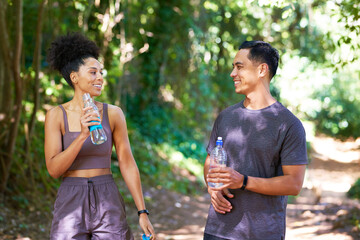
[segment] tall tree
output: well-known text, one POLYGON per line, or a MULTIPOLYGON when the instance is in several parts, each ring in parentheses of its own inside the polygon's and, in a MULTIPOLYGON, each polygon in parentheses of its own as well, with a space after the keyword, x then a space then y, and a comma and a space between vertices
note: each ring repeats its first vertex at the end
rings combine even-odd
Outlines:
POLYGON ((1 54, 3 57, 5 75, 8 78, 3 81, 8 82, 3 84, 3 85, 8 87, 2 89, 2 93, 10 97, 2 100, 2 106, 0 106, 2 118, 1 121, 1 125, 0 158, 0 194, 4 193, 9 175, 12 162, 21 114, 23 94, 23 80, 20 74, 21 70, 21 59, 23 39, 23 0, 14 0, 12 6, 9 6, 7 0, 0 0, 0 18, 2 33, 0 34, 1 46, 1 54), (8 20, 12 21, 13 29, 9 29, 9 24, 6 20, 7 11, 13 11, 13 17, 8 20), (5 91, 14 91, 14 99, 5 91), (11 35, 8 33, 14 33, 11 35))

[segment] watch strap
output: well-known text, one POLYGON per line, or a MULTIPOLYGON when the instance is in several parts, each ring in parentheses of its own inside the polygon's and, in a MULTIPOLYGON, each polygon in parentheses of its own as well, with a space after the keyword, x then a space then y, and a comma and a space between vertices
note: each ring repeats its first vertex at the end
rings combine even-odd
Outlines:
POLYGON ((247 184, 248 178, 248 176, 244 174, 243 173, 244 179, 243 180, 243 184, 241 188, 241 190, 245 190, 247 184))
POLYGON ((145 213, 148 215, 149 215, 149 211, 146 209, 138 211, 138 216, 140 216, 140 214, 145 213))

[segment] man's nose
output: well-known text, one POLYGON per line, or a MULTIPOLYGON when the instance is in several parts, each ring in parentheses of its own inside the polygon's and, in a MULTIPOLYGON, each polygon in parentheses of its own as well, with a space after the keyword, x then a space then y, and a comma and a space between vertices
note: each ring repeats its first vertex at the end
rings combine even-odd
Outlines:
POLYGON ((236 72, 235 69, 233 69, 230 74, 230 77, 234 78, 236 76, 236 72))

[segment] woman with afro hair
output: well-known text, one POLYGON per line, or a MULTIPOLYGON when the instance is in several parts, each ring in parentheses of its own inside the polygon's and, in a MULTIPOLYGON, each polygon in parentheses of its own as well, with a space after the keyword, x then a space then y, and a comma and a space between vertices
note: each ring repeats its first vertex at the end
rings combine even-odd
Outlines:
POLYGON ((156 239, 153 227, 149 220, 143 197, 139 172, 131 151, 124 114, 120 108, 112 105, 93 101, 99 110, 100 116, 89 107, 84 108, 82 96, 87 93, 93 98, 100 95, 104 81, 102 64, 97 60, 99 56, 99 49, 93 41, 78 33, 58 37, 52 44, 48 51, 47 60, 51 67, 60 72, 67 82, 74 90, 74 96, 70 101, 53 108, 47 112, 45 122, 45 156, 47 168, 50 175, 55 178, 63 177, 54 206, 53 219, 51 229, 51 239, 58 240, 81 239, 115 239, 123 240, 134 239, 126 220, 124 202, 112 177, 110 166, 112 147, 115 146, 121 173, 132 195, 138 211, 140 225, 146 235, 152 235, 156 239), (100 120, 107 137, 107 142, 95 146, 90 139, 89 126, 98 125, 100 120))

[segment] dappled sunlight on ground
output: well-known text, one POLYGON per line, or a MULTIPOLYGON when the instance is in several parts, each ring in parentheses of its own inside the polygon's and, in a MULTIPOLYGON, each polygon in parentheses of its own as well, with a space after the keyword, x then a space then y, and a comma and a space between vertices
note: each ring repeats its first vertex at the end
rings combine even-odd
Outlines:
MULTIPOLYGON (((350 187, 360 176, 360 141, 354 141, 342 142, 325 137, 315 137, 312 143, 311 162, 308 166, 302 191, 298 197, 290 199, 287 210, 287 225, 286 240, 355 240, 360 239, 360 232, 354 225, 353 216, 360 216, 360 202, 356 200, 351 200, 346 197, 346 193, 350 187)), ((150 211, 150 218, 160 240, 202 240, 210 199, 205 189, 201 190, 197 196, 189 196, 163 189, 143 187, 147 207, 150 211)), ((6 208, 2 210, 12 222, 0 227, 0 240, 7 239, 29 240, 46 239, 42 237, 38 238, 28 238, 29 234, 20 235, 16 229, 20 229, 25 217, 20 211, 14 212, 6 208), (1 233, 4 229, 11 229, 4 237, 1 233)), ((138 224, 137 208, 132 204, 128 204, 126 208, 128 221, 134 233, 135 239, 141 239, 142 232, 138 224)), ((38 231, 42 225, 41 236, 48 236, 49 227, 49 220, 45 219, 40 220, 38 215, 35 211, 32 216, 33 223, 27 223, 21 227, 27 227, 29 231, 38 231)), ((118 183, 121 188, 125 188, 124 183, 118 183)))
MULTIPOLYGON (((188 196, 173 192, 164 190, 150 189, 146 194, 151 196, 151 202, 147 203, 149 209, 151 209, 153 213, 150 217, 158 236, 158 239, 169 240, 191 240, 202 239, 202 235, 204 230, 210 199, 204 190, 199 196, 188 196)), ((140 236, 141 232, 140 229, 136 229, 134 236, 140 236)))
POLYGON ((337 161, 341 163, 360 163, 360 138, 356 141, 352 141, 342 142, 339 140, 335 140, 331 138, 327 137, 315 137, 316 144, 313 144, 313 151, 314 149, 313 157, 319 158, 325 161, 329 160, 333 160, 337 161))
MULTIPOLYGON (((360 142, 342 142, 324 137, 315 137, 313 141, 313 151, 311 155, 312 160, 308 167, 303 189, 300 195, 296 198, 294 203, 288 204, 287 217, 287 227, 286 240, 353 240, 358 239, 355 230, 344 221, 343 222, 336 220, 350 213, 353 209, 360 208, 359 202, 355 200, 350 200, 346 198, 346 193, 360 175, 360 167, 359 163, 360 155, 360 142)), ((202 197, 195 198, 187 196, 181 196, 175 193, 169 193, 167 204, 172 201, 183 207, 178 208, 170 206, 170 210, 166 209, 166 216, 173 214, 173 219, 178 219, 165 221, 161 220, 155 224, 158 233, 159 239, 170 240, 202 240, 203 232, 210 200, 205 191, 202 197)), ((165 207, 164 199, 160 197, 154 197, 159 200, 156 205, 160 205, 165 207)))
POLYGON ((346 193, 354 182, 360 177, 360 148, 359 141, 342 142, 326 137, 315 137, 312 144, 313 150, 311 153, 311 162, 308 167, 302 192, 296 199, 294 204, 289 204, 287 212, 287 239, 296 240, 308 239, 315 240, 348 240, 359 239, 359 232, 347 222, 346 215, 351 215, 351 212, 360 207, 359 201, 355 200, 351 200, 346 197, 346 193))
POLYGON ((199 233, 201 233, 204 231, 204 227, 202 227, 198 225, 194 224, 196 225, 186 225, 179 229, 175 230, 165 231, 159 234, 159 237, 163 239, 183 240, 200 239, 201 239, 201 236, 199 236, 199 233))

